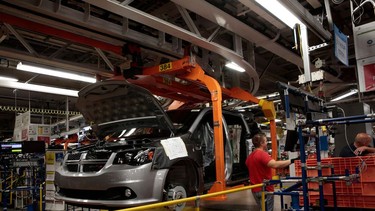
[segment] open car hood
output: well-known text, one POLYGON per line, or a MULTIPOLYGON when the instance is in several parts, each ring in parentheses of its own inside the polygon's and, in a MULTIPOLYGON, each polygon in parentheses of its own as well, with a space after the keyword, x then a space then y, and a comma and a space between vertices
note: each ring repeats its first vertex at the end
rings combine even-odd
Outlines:
POLYGON ((140 122, 145 125, 159 125, 160 127, 164 127, 168 129, 172 132, 174 131, 172 123, 155 97, 147 90, 136 85, 130 84, 126 81, 112 80, 108 80, 92 84, 82 89, 79 93, 79 97, 77 102, 77 106, 87 122, 94 126, 111 125, 124 122, 140 122))

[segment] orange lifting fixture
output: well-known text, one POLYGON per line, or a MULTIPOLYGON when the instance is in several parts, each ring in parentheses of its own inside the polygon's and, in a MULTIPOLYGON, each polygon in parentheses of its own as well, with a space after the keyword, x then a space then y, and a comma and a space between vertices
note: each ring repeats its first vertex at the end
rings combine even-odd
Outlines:
MULTIPOLYGON (((272 157, 276 160, 277 153, 276 130, 275 117, 276 115, 273 103, 268 101, 258 99, 250 93, 238 88, 227 89, 220 86, 218 82, 213 78, 205 74, 204 70, 195 62, 195 56, 185 56, 184 58, 152 67, 143 68, 142 75, 137 75, 132 78, 126 80, 129 82, 144 87, 154 94, 187 103, 206 103, 211 102, 213 109, 214 137, 215 144, 216 170, 216 181, 209 193, 226 190, 225 176, 224 171, 224 154, 222 118, 222 99, 237 99, 252 102, 260 105, 265 115, 270 120, 272 148, 272 157)), ((227 197, 223 195, 215 199, 223 201, 227 197)))

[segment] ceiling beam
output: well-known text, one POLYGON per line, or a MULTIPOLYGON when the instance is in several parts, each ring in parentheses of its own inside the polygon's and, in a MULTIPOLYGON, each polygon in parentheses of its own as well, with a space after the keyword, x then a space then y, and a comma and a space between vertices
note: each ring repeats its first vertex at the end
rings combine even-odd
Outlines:
POLYGON ((182 58, 183 54, 183 50, 179 51, 175 51, 171 43, 166 43, 162 46, 158 46, 159 40, 156 38, 127 28, 124 31, 125 24, 117 24, 92 16, 88 19, 85 19, 86 16, 84 12, 72 9, 62 5, 58 11, 54 11, 54 3, 50 1, 42 1, 39 5, 35 5, 33 0, 3 0, 8 3, 26 9, 24 10, 15 9, 15 8, 0 4, 0 10, 1 12, 19 17, 26 17, 31 21, 39 23, 48 26, 53 26, 62 30, 91 38, 115 45, 124 45, 128 40, 142 43, 143 46, 148 47, 162 51, 168 56, 174 56, 175 58, 182 58), (35 15, 36 12, 47 16, 54 17, 54 19, 35 15), (65 22, 69 22, 71 24, 67 24, 60 21, 56 21, 57 18, 65 22), (30 9, 34 13, 27 13, 30 9), (77 25, 81 27, 72 26, 77 25), (112 35, 108 36, 102 34, 112 35))
POLYGON ((115 67, 114 69, 114 66, 108 58, 100 48, 95 47, 95 49, 100 56, 105 62, 112 71, 114 71, 115 67))
POLYGON ((29 52, 35 56, 38 56, 38 54, 28 42, 14 29, 11 25, 7 23, 3 23, 7 28, 21 43, 29 52))
POLYGON ((254 68, 248 62, 244 60, 242 56, 237 54, 236 52, 221 45, 213 42, 209 42, 207 39, 200 37, 193 33, 187 30, 170 23, 161 19, 139 10, 129 6, 124 6, 116 2, 108 0, 99 1, 91 0, 84 0, 86 2, 119 15, 133 20, 143 24, 150 27, 160 30, 196 45, 216 53, 222 56, 230 61, 232 61, 239 65, 245 69, 247 74, 253 79, 254 85, 254 89, 250 92, 256 92, 259 86, 259 81, 258 76, 254 68))
POLYGON ((189 30, 193 32, 199 36, 201 36, 200 32, 199 31, 194 22, 190 16, 188 11, 184 8, 178 5, 176 5, 176 6, 184 20, 187 25, 189 29, 189 30))
POLYGON ((315 9, 319 8, 323 5, 318 1, 320 0, 307 0, 308 3, 315 9))
POLYGON ((275 42, 272 42, 272 40, 263 34, 223 11, 216 7, 205 1, 197 0, 185 1, 187 0, 170 0, 173 2, 215 23, 224 28, 237 34, 243 38, 261 47, 266 49, 271 52, 300 67, 303 67, 303 63, 302 58, 279 44, 275 42))
POLYGON ((32 55, 19 52, 6 48, 0 48, 0 57, 17 60, 22 61, 30 62, 31 63, 44 65, 54 67, 58 67, 62 69, 89 74, 97 74, 106 77, 113 77, 113 73, 108 71, 104 70, 97 69, 93 67, 82 66, 78 63, 74 63, 55 59, 56 60, 51 60, 50 58, 36 57, 32 56, 32 55))
MULTIPOLYGON (((0 21, 6 24, 10 24, 21 28, 30 30, 49 35, 54 36, 61 38, 66 39, 73 42, 80 43, 86 45, 91 46, 115 53, 116 54, 121 55, 122 51, 122 46, 118 46, 90 38, 53 27, 41 24, 34 22, 8 14, 0 13, 0 21)), ((21 43, 25 45, 21 38, 17 36, 18 32, 14 35, 21 41, 21 43)), ((16 31, 12 31, 13 35, 16 31)), ((26 49, 30 51, 29 48, 26 49)))
POLYGON ((332 36, 332 34, 328 31, 324 29, 322 23, 320 23, 317 19, 312 16, 310 12, 301 5, 298 1, 292 0, 283 0, 282 3, 298 17, 303 19, 301 21, 315 34, 319 37, 324 41, 331 40, 332 36))
POLYGON ((283 29, 287 27, 287 26, 272 15, 270 14, 257 4, 253 1, 249 0, 239 0, 240 4, 241 3, 247 7, 252 11, 270 23, 279 29, 283 29))

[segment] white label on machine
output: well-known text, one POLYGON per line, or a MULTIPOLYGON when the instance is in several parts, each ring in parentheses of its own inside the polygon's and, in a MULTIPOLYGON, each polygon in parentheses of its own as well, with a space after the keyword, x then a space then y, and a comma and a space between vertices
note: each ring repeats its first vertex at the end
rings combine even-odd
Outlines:
POLYGON ((166 154, 169 158, 171 160, 178 158, 184 157, 188 156, 187 151, 185 144, 181 138, 179 137, 173 137, 175 138, 171 138, 163 140, 161 142, 162 145, 166 154))

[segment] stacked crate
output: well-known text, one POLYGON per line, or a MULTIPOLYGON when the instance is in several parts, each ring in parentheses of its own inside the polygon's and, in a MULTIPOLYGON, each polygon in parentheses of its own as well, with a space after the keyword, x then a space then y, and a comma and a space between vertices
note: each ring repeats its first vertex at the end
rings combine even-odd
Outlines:
MULTIPOLYGON (((345 175, 346 170, 348 170, 350 174, 354 174, 359 170, 359 179, 350 183, 340 180, 335 181, 336 191, 337 207, 344 207, 369 208, 375 208, 375 156, 363 156, 361 157, 339 158, 326 158, 321 161, 322 166, 326 166, 331 165, 334 169, 335 176, 345 175)), ((313 189, 316 191, 309 191, 309 202, 311 206, 319 206, 319 186, 317 182, 309 182, 308 185, 309 190, 313 189)), ((333 198, 335 193, 333 193, 332 183, 324 183, 323 187, 325 203, 327 207, 334 207, 333 198)), ((296 176, 301 176, 302 172, 300 162, 295 162, 295 168, 296 176)), ((318 171, 314 169, 315 170, 307 170, 307 177, 318 177, 318 171)), ((316 167, 317 163, 316 159, 312 160, 307 160, 306 163, 307 167, 316 167)), ((322 176, 332 176, 330 168, 322 168, 322 176)))

